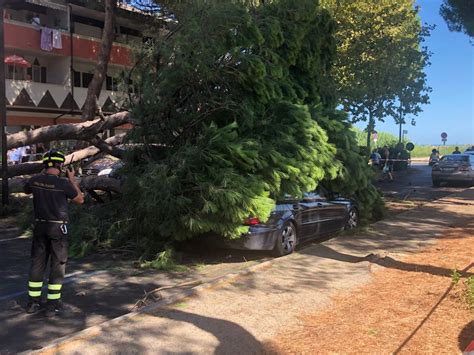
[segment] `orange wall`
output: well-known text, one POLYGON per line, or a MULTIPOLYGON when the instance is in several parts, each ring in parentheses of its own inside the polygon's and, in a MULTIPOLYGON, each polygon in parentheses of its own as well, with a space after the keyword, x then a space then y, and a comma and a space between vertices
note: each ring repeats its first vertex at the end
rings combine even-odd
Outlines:
MULTIPOLYGON (((32 51, 31 50, 47 53, 52 53, 64 56, 70 56, 70 35, 62 33, 62 49, 54 49, 50 52, 42 51, 40 47, 40 31, 32 28, 9 23, 4 23, 5 38, 5 47, 21 49, 32 51)), ((74 57, 95 61, 100 51, 101 42, 73 36, 73 51, 74 57)), ((130 55, 130 49, 125 46, 119 45, 113 45, 111 53, 110 63, 118 65, 131 66, 130 55)))

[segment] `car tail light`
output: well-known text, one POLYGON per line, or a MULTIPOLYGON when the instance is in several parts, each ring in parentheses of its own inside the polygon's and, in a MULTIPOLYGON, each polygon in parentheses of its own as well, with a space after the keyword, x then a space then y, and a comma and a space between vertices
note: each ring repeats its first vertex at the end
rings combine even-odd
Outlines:
POLYGON ((459 167, 458 170, 461 171, 469 171, 471 170, 471 166, 467 165, 463 165, 459 167))
POLYGON ((249 217, 244 220, 244 225, 256 225, 261 223, 261 222, 258 217, 249 217))

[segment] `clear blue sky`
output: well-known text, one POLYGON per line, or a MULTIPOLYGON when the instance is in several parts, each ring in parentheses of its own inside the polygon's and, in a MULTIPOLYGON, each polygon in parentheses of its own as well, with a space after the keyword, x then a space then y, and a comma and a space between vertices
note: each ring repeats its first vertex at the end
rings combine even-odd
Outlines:
MULTIPOLYGON (((405 125, 404 129, 408 130, 408 136, 413 143, 424 144, 441 144, 440 134, 445 131, 448 135, 448 140, 446 144, 474 144, 474 46, 470 44, 468 36, 462 33, 449 31, 444 20, 438 13, 442 0, 417 0, 416 2, 421 8, 421 19, 423 23, 435 24, 436 28, 432 32, 431 37, 424 43, 432 53, 431 64, 426 70, 429 85, 433 90, 430 96, 430 104, 423 106, 423 112, 416 117, 416 126, 405 125)), ((390 116, 385 123, 377 123, 376 130, 389 132, 398 136, 398 127, 390 116)), ((356 124, 359 128, 365 128, 364 122, 356 124)), ((407 117, 405 121, 410 122, 412 117, 407 117)))

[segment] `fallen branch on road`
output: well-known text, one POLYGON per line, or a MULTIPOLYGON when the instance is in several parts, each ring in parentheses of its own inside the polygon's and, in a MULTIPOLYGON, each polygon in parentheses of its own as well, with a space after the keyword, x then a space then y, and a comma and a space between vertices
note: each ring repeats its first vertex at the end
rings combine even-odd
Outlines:
POLYGON ((204 282, 201 280, 196 280, 192 281, 186 282, 180 284, 165 286, 158 288, 148 292, 145 291, 144 297, 136 302, 130 310, 132 312, 141 308, 147 305, 151 298, 153 302, 156 302, 163 298, 161 294, 161 291, 168 289, 178 288, 182 287, 191 286, 196 287, 204 282))

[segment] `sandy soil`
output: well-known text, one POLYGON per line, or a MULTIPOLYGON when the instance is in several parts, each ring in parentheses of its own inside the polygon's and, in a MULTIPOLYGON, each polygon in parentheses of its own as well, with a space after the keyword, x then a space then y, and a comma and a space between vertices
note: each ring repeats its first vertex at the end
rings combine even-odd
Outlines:
POLYGON ((474 338, 474 309, 469 309, 465 300, 460 299, 464 289, 461 282, 456 286, 452 286, 451 276, 453 269, 463 270, 463 281, 468 276, 474 275, 474 224, 465 229, 455 228, 450 234, 439 240, 435 246, 403 259, 411 266, 403 270, 391 267, 390 260, 382 262, 382 267, 374 273, 373 281, 357 290, 350 292, 341 292, 332 298, 333 304, 327 311, 304 314, 301 318, 300 326, 292 329, 286 329, 267 344, 267 351, 271 353, 293 353, 316 354, 323 353, 364 354, 385 353, 418 354, 424 353, 451 354, 461 353, 474 338))

